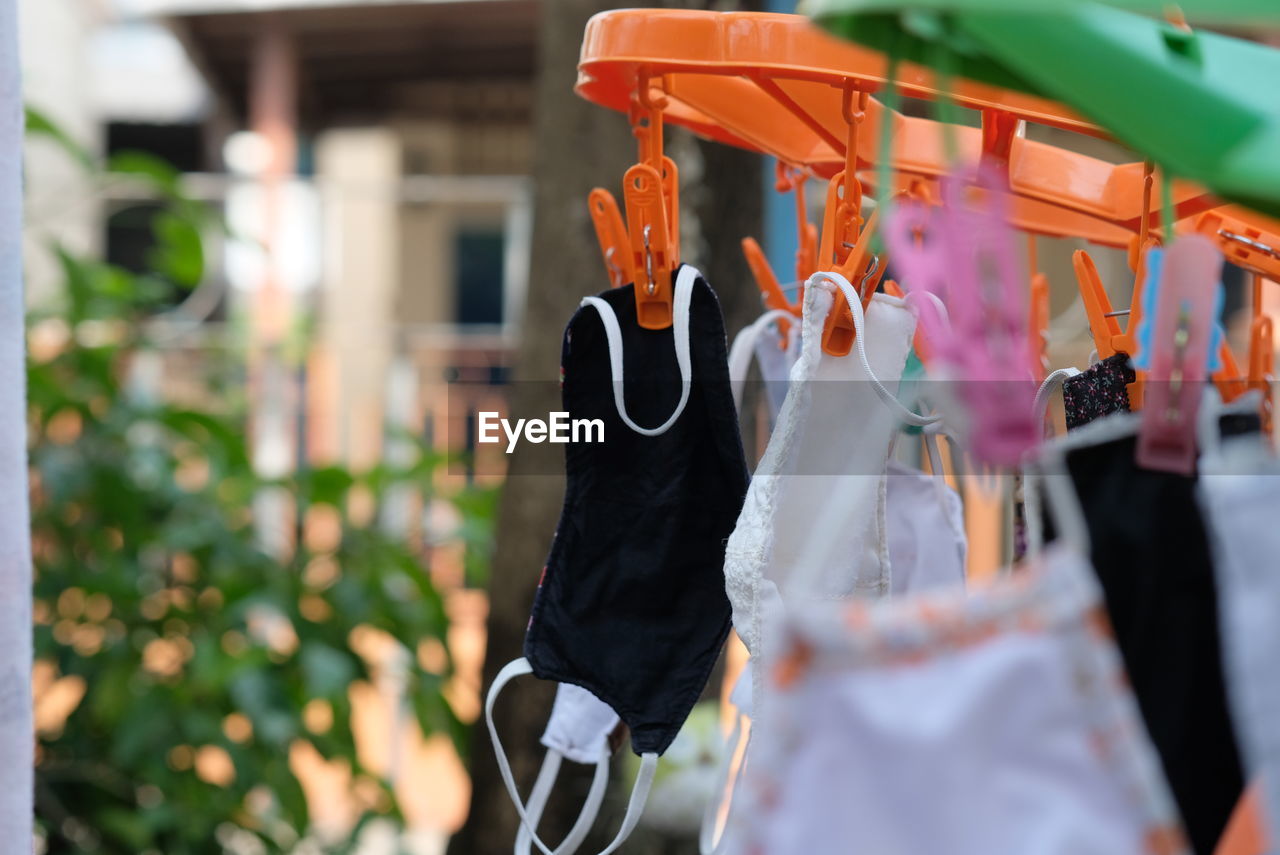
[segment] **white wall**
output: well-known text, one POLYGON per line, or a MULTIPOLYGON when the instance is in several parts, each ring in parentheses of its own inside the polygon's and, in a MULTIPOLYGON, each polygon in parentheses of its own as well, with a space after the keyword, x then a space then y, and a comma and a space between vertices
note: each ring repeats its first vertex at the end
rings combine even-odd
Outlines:
MULTIPOLYGON (((88 39, 99 20, 98 6, 88 0, 18 0, 19 35, 24 102, 42 111, 83 146, 96 153, 101 147, 101 123, 94 113, 89 96, 90 77, 88 39)), ((49 142, 38 141, 27 148, 25 167, 26 226, 25 249, 28 303, 37 303, 55 292, 60 276, 47 246, 57 240, 78 253, 94 252, 101 245, 100 205, 85 171, 49 142)))

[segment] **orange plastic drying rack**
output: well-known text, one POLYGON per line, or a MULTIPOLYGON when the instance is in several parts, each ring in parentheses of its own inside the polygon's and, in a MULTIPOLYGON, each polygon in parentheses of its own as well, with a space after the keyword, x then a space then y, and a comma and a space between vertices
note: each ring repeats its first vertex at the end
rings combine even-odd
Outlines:
MULTIPOLYGON (((841 105, 847 86, 872 95, 888 85, 889 63, 883 55, 824 35, 799 15, 633 9, 601 13, 590 19, 583 40, 576 91, 591 102, 626 113, 642 76, 664 96, 663 118, 707 138, 770 155, 825 179, 844 169, 849 139, 854 139, 859 181, 874 189, 884 120, 893 122, 888 149, 893 186, 936 198, 936 184, 949 171, 948 144, 962 159, 992 158, 1007 168, 1012 224, 1028 233, 1056 237, 1078 237, 1104 246, 1130 247, 1143 225, 1144 163, 1115 164, 1026 138, 1017 131, 1022 121, 1105 138, 1105 132, 1057 102, 959 78, 944 86, 932 71, 903 61, 895 70, 896 89, 905 97, 935 101, 944 98, 981 114, 981 127, 944 126, 941 122, 889 110, 873 97, 868 99, 860 131, 852 136, 841 105)), ((1214 240, 1230 261, 1268 278, 1280 279, 1280 223, 1238 206, 1227 206, 1197 184, 1175 180, 1172 197, 1179 230, 1197 230, 1214 240)), ((1150 227, 1158 230, 1159 209, 1149 212, 1150 227)))

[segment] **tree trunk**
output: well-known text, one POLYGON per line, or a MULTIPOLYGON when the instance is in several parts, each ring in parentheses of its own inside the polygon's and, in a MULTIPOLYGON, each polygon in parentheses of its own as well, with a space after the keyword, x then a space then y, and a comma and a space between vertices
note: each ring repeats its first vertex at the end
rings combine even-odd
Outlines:
MULTIPOLYGON (((635 161, 636 145, 624 116, 586 102, 572 93, 582 35, 589 16, 614 6, 604 0, 543 0, 538 75, 535 93, 534 174, 536 181, 530 279, 510 408, 519 417, 560 408, 558 378, 561 332, 582 296, 603 290, 608 284, 585 204, 591 187, 604 186, 621 198, 621 175, 635 161)), ((719 294, 730 336, 759 313, 759 299, 737 243, 743 236, 760 233, 760 157, 668 132, 668 149, 682 169, 682 213, 696 232, 685 247, 684 259, 697 264, 719 294)), ((562 456, 557 446, 521 442, 513 453, 499 511, 498 536, 490 584, 490 608, 483 685, 485 691, 505 662, 518 657, 540 571, 556 525, 563 495, 562 456)), ((450 855, 480 855, 509 851, 520 823, 499 775, 484 721, 473 729, 470 762, 472 790, 468 822, 450 842, 450 855)), ((528 792, 544 753, 539 738, 548 717, 554 686, 527 677, 498 701, 494 719, 523 794, 528 792)), ((565 763, 539 829, 545 840, 558 841, 574 822, 590 783, 590 769, 565 763)), ((612 837, 627 794, 617 782, 611 797, 583 851, 596 851, 612 837)), ((643 845, 636 850, 675 852, 679 847, 643 845)))
MULTIPOLYGON (((541 15, 538 77, 535 90, 534 219, 528 294, 509 404, 512 413, 525 417, 560 409, 558 377, 562 330, 582 297, 609 287, 586 207, 590 189, 601 185, 619 195, 623 172, 634 160, 636 146, 624 116, 589 103, 573 94, 577 59, 585 24, 591 15, 614 6, 606 0, 544 0, 541 15)), ((559 445, 520 443, 512 455, 499 511, 496 550, 492 566, 488 636, 482 687, 486 690, 503 664, 521 655, 523 637, 539 576, 558 518, 563 495, 562 454, 559 445)), ((450 842, 453 855, 482 855, 510 851, 519 822, 498 772, 487 730, 481 720, 472 731, 470 762, 472 792, 468 822, 450 842)), ((544 752, 538 740, 549 714, 554 685, 526 677, 499 699, 494 720, 523 793, 531 786, 544 752)), ((540 828, 556 841, 570 825, 588 782, 566 763, 540 828)))

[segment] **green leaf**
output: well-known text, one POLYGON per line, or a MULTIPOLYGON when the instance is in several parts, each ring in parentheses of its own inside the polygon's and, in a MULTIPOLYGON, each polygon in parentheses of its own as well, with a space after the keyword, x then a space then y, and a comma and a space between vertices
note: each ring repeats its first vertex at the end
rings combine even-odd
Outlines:
POLYGON ((304 502, 308 504, 327 504, 340 507, 348 492, 355 482, 354 476, 345 469, 335 466, 307 469, 298 476, 298 489, 304 502))
POLYGON ((90 170, 93 166, 93 159, 88 150, 73 139, 58 125, 43 112, 28 104, 25 108, 25 117, 26 133, 31 136, 47 138, 53 142, 82 167, 90 170))
POLYGON ((154 268, 178 284, 190 288, 198 284, 204 275, 205 262, 201 236, 198 224, 166 210, 155 216, 152 222, 152 231, 158 243, 148 259, 154 268))
POLYGON ((107 168, 110 173, 127 176, 140 179, 163 195, 176 197, 180 195, 179 182, 181 173, 169 163, 161 158, 146 152, 134 150, 126 150, 115 153, 108 159, 107 168))
POLYGON ((356 676, 357 667, 352 654, 342 652, 320 642, 307 642, 301 648, 300 659, 306 687, 309 694, 315 697, 327 697, 343 691, 356 676))
POLYGON ((113 808, 107 808, 97 814, 95 818, 99 830, 119 842, 131 847, 136 851, 143 851, 152 840, 149 824, 142 814, 136 811, 113 808))

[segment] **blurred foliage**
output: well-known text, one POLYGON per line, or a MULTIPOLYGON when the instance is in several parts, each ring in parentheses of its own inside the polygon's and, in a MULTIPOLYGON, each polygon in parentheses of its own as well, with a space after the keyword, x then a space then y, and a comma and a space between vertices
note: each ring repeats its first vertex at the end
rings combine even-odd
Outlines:
MULTIPOLYGON (((386 533, 381 518, 389 491, 405 487, 431 501, 433 471, 442 461, 420 445, 409 464, 356 474, 339 467, 312 468, 270 483, 258 477, 251 466, 237 384, 210 384, 200 406, 169 404, 127 380, 140 360, 158 358, 147 325, 176 286, 188 290, 204 276, 203 234, 215 223, 209 210, 182 197, 176 172, 146 155, 122 155, 108 165, 108 173, 146 182, 163 204, 154 218, 151 270, 139 275, 56 248, 65 280, 61 302, 30 317, 28 383, 35 579, 36 697, 38 733, 37 818, 47 852, 188 855, 245 851, 232 841, 253 838, 256 851, 288 852, 313 826, 290 756, 308 748, 349 768, 362 817, 400 818, 390 786, 361 763, 351 728, 351 688, 386 676, 389 658, 400 661, 407 702, 424 733, 448 733, 462 749, 465 732, 440 690, 452 671, 445 645, 446 612, 417 548, 386 533), (282 500, 296 546, 287 558, 273 558, 260 547, 251 509, 266 496, 282 500)), ((479 544, 489 530, 492 500, 469 490, 456 501, 462 541, 479 544)), ((63 144, 89 170, 94 162, 34 111, 28 111, 29 129, 63 144)), ((469 572, 482 574, 485 545, 467 559, 469 572)), ((350 840, 332 842, 326 851, 349 851, 350 840)))

